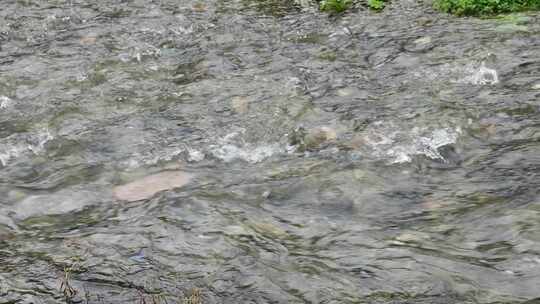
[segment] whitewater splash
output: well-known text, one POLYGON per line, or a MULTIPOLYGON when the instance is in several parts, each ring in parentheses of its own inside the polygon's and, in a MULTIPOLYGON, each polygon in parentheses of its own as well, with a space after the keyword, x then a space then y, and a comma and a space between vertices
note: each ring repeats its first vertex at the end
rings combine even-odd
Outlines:
POLYGON ((48 129, 44 129, 34 134, 14 134, 0 141, 0 164, 4 167, 12 160, 27 153, 40 154, 45 148, 45 144, 54 138, 51 134, 48 129))
POLYGON ((499 83, 499 80, 497 72, 495 69, 487 68, 483 61, 479 67, 475 67, 469 66, 466 67, 465 71, 467 75, 460 79, 455 82, 459 83, 465 83, 477 85, 493 85, 499 83))
POLYGON ((13 100, 5 96, 0 96, 0 109, 6 109, 11 106, 14 102, 13 100))
MULTIPOLYGON (((341 150, 337 147, 318 151, 304 151, 298 146, 279 141, 271 143, 267 142, 245 142, 245 129, 241 129, 216 139, 211 139, 211 143, 205 147, 196 148, 185 145, 176 148, 170 147, 158 151, 154 150, 147 155, 137 154, 122 163, 126 168, 133 169, 145 165, 153 165, 163 161, 168 162, 183 154, 188 162, 201 162, 208 156, 227 163, 235 161, 242 161, 252 164, 260 163, 275 155, 296 153, 304 157, 308 157, 322 153, 337 154, 341 150)), ((401 163, 410 162, 415 155, 423 155, 429 158, 445 161, 444 156, 439 152, 439 148, 456 143, 462 132, 460 128, 444 127, 414 127, 410 128, 399 126, 392 122, 379 121, 373 123, 361 136, 364 146, 352 153, 359 156, 365 155, 387 160, 393 163, 401 163)))
POLYGON ((150 166, 155 165, 161 162, 168 162, 173 160, 183 153, 185 149, 178 147, 164 147, 166 148, 157 149, 153 148, 146 151, 137 152, 130 155, 130 157, 120 162, 120 166, 126 169, 131 170, 139 168, 142 166, 150 166))
POLYGON ((235 145, 229 144, 221 146, 212 146, 210 151, 213 156, 226 162, 230 162, 234 160, 242 160, 253 164, 258 163, 278 153, 283 152, 283 149, 277 144, 260 145, 254 146, 248 145, 240 147, 235 145))
POLYGON ((184 145, 179 147, 167 147, 160 149, 153 149, 149 151, 132 154, 130 158, 120 162, 121 167, 130 170, 136 169, 142 166, 152 166, 162 162, 170 162, 178 158, 185 153, 187 162, 198 162, 205 159, 205 154, 198 150, 184 145))
POLYGON ((286 152, 279 143, 271 143, 253 144, 244 142, 241 137, 242 131, 239 132, 233 132, 218 140, 218 144, 210 145, 209 148, 209 152, 215 157, 223 161, 228 162, 236 160, 242 160, 252 164, 260 162, 278 153, 286 152))
POLYGON ((496 70, 486 66, 485 62, 481 62, 479 66, 478 63, 456 64, 446 64, 427 70, 416 71, 412 74, 417 78, 431 82, 440 81, 446 81, 452 83, 479 85, 494 85, 499 83, 499 78, 496 70))
POLYGON ((363 141, 368 145, 371 155, 379 158, 390 159, 391 163, 401 163, 410 162, 415 155, 424 155, 432 159, 445 160, 438 150, 440 148, 455 143, 462 132, 460 128, 438 128, 432 129, 415 127, 408 131, 398 127, 391 123, 387 123, 379 121, 373 124, 372 128, 367 131, 363 141))
MULTIPOLYGON (((432 159, 446 161, 443 155, 439 152, 439 148, 456 143, 462 131, 459 127, 415 127, 409 128, 397 125, 391 122, 377 121, 362 135, 366 150, 359 153, 373 156, 377 158, 390 160, 391 163, 402 163, 411 162, 413 157, 417 155, 423 155, 432 159)), ((261 162, 277 154, 298 152, 297 147, 285 145, 281 143, 246 143, 242 141, 241 133, 233 132, 219 140, 218 144, 210 145, 208 153, 225 162, 240 160, 253 164, 261 162)), ((339 148, 327 150, 333 153, 339 153, 339 148)), ((303 152, 304 157, 309 157, 311 153, 303 152)))

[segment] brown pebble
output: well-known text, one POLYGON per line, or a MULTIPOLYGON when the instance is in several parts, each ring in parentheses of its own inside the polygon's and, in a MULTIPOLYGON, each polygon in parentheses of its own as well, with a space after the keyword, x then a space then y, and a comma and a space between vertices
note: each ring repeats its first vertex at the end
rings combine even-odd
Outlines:
POLYGON ((350 149, 357 150, 358 150, 366 146, 366 141, 364 137, 359 135, 355 135, 352 139, 345 143, 344 146, 350 149))
POLYGON ((205 12, 207 10, 207 6, 205 4, 201 3, 197 3, 195 4, 194 4, 192 8, 194 10, 192 11, 199 12, 205 12))
POLYGON ((485 125, 485 130, 489 136, 491 136, 495 135, 497 130, 496 131, 496 127, 495 124, 490 124, 486 126, 485 125))
POLYGON ((231 106, 236 113, 240 114, 244 114, 248 112, 249 108, 249 102, 247 98, 246 97, 242 97, 238 96, 237 97, 233 97, 231 101, 231 106))
POLYGON ((315 148, 324 143, 328 142, 333 141, 337 138, 337 134, 335 130, 331 128, 327 127, 316 127, 318 128, 311 129, 305 137, 304 140, 307 148, 310 149, 315 148))

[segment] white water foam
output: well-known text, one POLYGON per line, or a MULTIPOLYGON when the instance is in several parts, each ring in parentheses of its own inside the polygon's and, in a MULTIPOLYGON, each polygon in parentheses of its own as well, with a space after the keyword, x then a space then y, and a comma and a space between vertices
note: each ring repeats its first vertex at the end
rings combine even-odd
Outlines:
POLYGON ((54 138, 47 128, 34 134, 18 134, 12 135, 0 141, 0 164, 4 167, 12 160, 22 155, 30 152, 34 154, 40 154, 45 148, 45 144, 54 138))
POLYGON ((128 170, 136 169, 142 166, 152 166, 162 162, 170 162, 178 158, 181 154, 185 153, 188 162, 199 162, 205 159, 206 156, 203 152, 185 145, 179 146, 172 146, 160 148, 154 148, 144 151, 133 153, 127 158, 120 162, 120 166, 128 170))
POLYGON ((240 147, 232 144, 224 144, 226 145, 218 146, 214 145, 210 147, 210 151, 213 156, 226 162, 230 162, 238 159, 243 160, 250 163, 258 163, 268 158, 277 153, 283 152, 283 151, 278 144, 257 145, 257 146, 248 145, 240 147))
POLYGON ((11 106, 14 102, 13 100, 6 96, 0 96, 0 109, 6 109, 11 106))
POLYGON ((479 67, 474 67, 468 66, 465 71, 466 71, 467 75, 460 79, 455 82, 461 83, 465 83, 477 85, 493 85, 499 83, 498 73, 495 69, 487 68, 483 61, 479 67))
POLYGON ((413 73, 415 77, 429 82, 438 81, 463 84, 482 85, 494 85, 500 82, 499 81, 498 72, 494 69, 486 67, 485 62, 481 62, 479 66, 478 63, 456 64, 458 63, 450 64, 447 63, 434 68, 420 70, 413 73))
POLYGON ((189 162, 198 162, 204 160, 205 156, 206 155, 202 152, 192 148, 188 147, 186 147, 186 148, 188 154, 188 158, 187 158, 189 162))
POLYGON ((281 145, 277 143, 265 143, 253 144, 244 142, 241 137, 242 130, 239 132, 233 132, 228 134, 222 139, 218 140, 218 144, 210 145, 209 152, 215 157, 226 162, 230 162, 234 160, 242 160, 253 164, 258 163, 278 153, 285 152, 285 149, 281 147, 281 145))
POLYGON ((185 151, 184 149, 179 147, 166 147, 158 150, 154 149, 147 151, 139 152, 131 154, 129 158, 122 161, 122 162, 119 164, 127 169, 134 169, 138 168, 142 166, 155 165, 160 162, 167 162, 171 161, 185 151))
POLYGON ((7 165, 8 161, 20 155, 24 152, 24 148, 20 146, 0 145, 0 163, 1 163, 3 167, 7 165))
POLYGON ((438 128, 432 129, 415 127, 409 131, 400 128, 391 123, 376 122, 372 128, 368 130, 364 140, 374 156, 387 159, 390 159, 391 163, 401 163, 410 162, 415 155, 424 155, 432 159, 439 159, 444 161, 444 157, 439 153, 438 149, 444 146, 455 143, 461 133, 460 128, 438 128))

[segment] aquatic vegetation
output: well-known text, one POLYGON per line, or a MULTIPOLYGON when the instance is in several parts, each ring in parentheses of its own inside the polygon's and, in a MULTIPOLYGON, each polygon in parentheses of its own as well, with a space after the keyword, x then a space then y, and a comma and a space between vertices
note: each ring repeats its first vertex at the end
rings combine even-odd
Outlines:
MULTIPOLYGON (((320 10, 335 13, 340 13, 347 10, 353 6, 356 2, 349 0, 324 0, 320 2, 320 10)), ((382 10, 385 6, 385 0, 367 0, 366 3, 369 8, 375 10, 382 10)))
POLYGON ((168 303, 167 298, 165 295, 160 293, 156 294, 150 294, 143 288, 136 288, 137 290, 137 303, 140 304, 155 304, 168 303))
POLYGON ((331 62, 336 61, 336 60, 338 56, 335 51, 323 49, 318 55, 317 57, 322 60, 331 61, 331 62))
POLYGON ((540 1, 536 0, 436 0, 435 3, 436 8, 444 12, 455 14, 461 16, 475 16, 490 15, 531 10, 540 10, 540 1))
POLYGON ((296 0, 292 1, 278 0, 243 0, 245 6, 254 8, 262 13, 279 17, 284 16, 303 7, 309 7, 318 2, 319 10, 333 14, 338 14, 346 11, 358 4, 362 4, 374 10, 382 10, 385 6, 386 0, 367 0, 365 1, 349 0, 296 0))
POLYGON ((380 10, 384 8, 385 6, 385 2, 382 0, 368 0, 368 6, 372 9, 376 10, 380 10))
POLYGON ((320 9, 323 11, 335 13, 340 13, 350 8, 352 4, 353 4, 351 0, 324 0, 320 2, 320 9))
POLYGON ((281 17, 299 9, 300 5, 297 1, 270 0, 242 0, 243 5, 248 8, 252 8, 266 15, 281 17))
POLYGON ((77 270, 78 264, 76 263, 70 266, 64 267, 63 271, 64 273, 61 279, 60 291, 61 291, 63 295, 66 302, 67 303, 72 303, 74 298, 78 294, 78 290, 73 287, 71 283, 71 281, 72 273, 77 270))

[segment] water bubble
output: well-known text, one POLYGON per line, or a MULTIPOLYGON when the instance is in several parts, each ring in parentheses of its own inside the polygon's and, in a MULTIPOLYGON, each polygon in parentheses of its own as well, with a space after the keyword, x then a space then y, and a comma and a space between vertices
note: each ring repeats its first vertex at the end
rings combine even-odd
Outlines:
POLYGON ((380 121, 375 123, 367 131, 362 140, 369 149, 369 153, 378 158, 389 159, 393 163, 403 163, 410 162, 415 155, 423 155, 433 159, 445 160, 438 150, 440 148, 452 144, 456 142, 461 131, 460 128, 441 128, 415 127, 408 130, 398 126, 391 122, 384 122, 380 121))
POLYGON ((0 141, 0 163, 2 166, 6 166, 10 160, 14 159, 28 152, 33 152, 31 153, 37 154, 41 153, 45 148, 45 144, 54 138, 47 128, 40 131, 35 134, 16 134, 8 137, 0 141))
POLYGON ((11 106, 14 102, 13 100, 8 97, 4 96, 0 96, 0 109, 6 109, 11 106))
POLYGON ((188 156, 188 161, 193 162, 198 162, 204 160, 205 156, 205 154, 200 151, 191 148, 187 148, 188 156))
POLYGON ((256 146, 248 144, 244 146, 238 146, 231 144, 226 144, 224 145, 215 145, 211 146, 211 152, 213 156, 226 162, 230 162, 234 160, 242 160, 251 163, 258 163, 268 158, 277 153, 283 152, 278 144, 268 144, 256 145, 256 146))
POLYGON ((413 72, 414 77, 430 82, 436 81, 462 84, 485 85, 493 85, 499 83, 498 73, 495 69, 487 67, 485 62, 483 60, 478 67, 478 63, 470 62, 465 64, 459 63, 446 63, 435 68, 431 68, 427 69, 422 67, 421 69, 413 72))
POLYGON ((490 85, 497 84, 499 81, 497 71, 494 69, 488 68, 486 67, 484 62, 482 62, 481 65, 475 73, 468 78, 465 78, 465 81, 477 85, 490 85))

